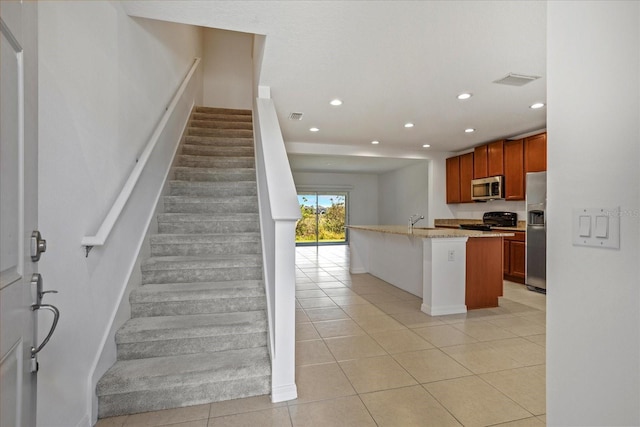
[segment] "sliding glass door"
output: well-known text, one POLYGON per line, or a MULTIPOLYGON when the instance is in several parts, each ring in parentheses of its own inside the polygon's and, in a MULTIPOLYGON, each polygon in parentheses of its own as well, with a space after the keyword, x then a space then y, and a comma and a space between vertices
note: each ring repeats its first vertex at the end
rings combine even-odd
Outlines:
POLYGON ((300 205, 301 217, 296 226, 296 243, 300 245, 343 244, 347 242, 345 225, 346 223, 346 203, 347 193, 327 194, 314 192, 298 193, 298 200, 300 205))

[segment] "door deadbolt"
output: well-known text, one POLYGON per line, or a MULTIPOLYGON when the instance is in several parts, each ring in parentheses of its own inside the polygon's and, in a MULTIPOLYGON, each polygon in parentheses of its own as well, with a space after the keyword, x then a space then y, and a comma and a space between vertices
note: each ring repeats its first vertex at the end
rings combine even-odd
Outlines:
POLYGON ((41 237, 40 231, 36 230, 32 232, 31 241, 31 258, 33 262, 38 262, 42 253, 46 251, 47 246, 46 245, 46 240, 41 237))

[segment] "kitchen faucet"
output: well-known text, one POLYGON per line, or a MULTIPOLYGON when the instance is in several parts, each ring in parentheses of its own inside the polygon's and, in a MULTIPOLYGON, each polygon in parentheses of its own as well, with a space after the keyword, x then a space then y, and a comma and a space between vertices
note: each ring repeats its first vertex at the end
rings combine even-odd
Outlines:
POLYGON ((413 215, 411 215, 409 219, 409 230, 413 232, 413 228, 416 223, 421 220, 425 218, 424 217, 423 215, 415 214, 413 215), (416 218, 414 221, 414 217, 416 218))

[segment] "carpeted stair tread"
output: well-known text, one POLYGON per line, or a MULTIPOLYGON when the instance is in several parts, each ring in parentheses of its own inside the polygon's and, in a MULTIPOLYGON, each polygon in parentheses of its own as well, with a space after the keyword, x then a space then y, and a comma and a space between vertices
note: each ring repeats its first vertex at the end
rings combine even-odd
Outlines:
POLYGON ((208 145, 186 144, 182 147, 181 155, 198 156, 206 158, 213 157, 249 157, 252 161, 254 158, 254 150, 253 146, 224 146, 208 145))
POLYGON ((234 169, 255 169, 255 165, 253 157, 232 157, 228 156, 224 157, 208 156, 201 156, 183 155, 185 154, 179 156, 177 166, 196 168, 234 169))
POLYGON ((227 182, 211 182, 189 181, 180 181, 174 180, 169 182, 170 195, 175 196, 191 196, 214 197, 249 196, 257 196, 257 186, 255 181, 227 182))
POLYGON ((246 138, 253 138, 253 131, 248 129, 221 129, 197 127, 190 127, 186 130, 188 135, 205 136, 233 137, 246 138))
POLYGON ((142 263, 142 269, 143 273, 146 271, 175 269, 189 269, 210 268, 239 267, 260 266, 262 261, 261 255, 243 254, 236 255, 221 255, 199 256, 178 256, 152 257, 142 263))
POLYGON ((157 234, 149 236, 151 244, 184 243, 191 243, 195 244, 200 243, 223 242, 260 242, 261 238, 260 234, 256 232, 248 232, 244 233, 221 233, 199 234, 157 234))
POLYGON ((190 127, 208 128, 223 129, 236 129, 253 130, 253 126, 252 122, 242 121, 236 121, 230 116, 228 120, 220 120, 210 119, 202 120, 194 118, 190 122, 190 127))
POLYGON ((258 213, 257 196, 238 196, 231 198, 214 198, 186 196, 164 196, 164 208, 166 213, 258 213))
POLYGON ((227 121, 231 121, 252 122, 252 116, 244 114, 234 114, 216 113, 196 112, 192 116, 192 120, 204 120, 227 121))
POLYGON ((238 109, 217 107, 195 106, 195 113, 218 114, 235 115, 252 116, 252 110, 246 109, 238 109))
POLYGON ((213 300, 225 298, 231 298, 261 296, 265 296, 264 283, 260 280, 246 280, 244 281, 204 282, 184 283, 176 284, 172 283, 168 284, 146 284, 133 290, 130 294, 129 300, 133 304, 137 303, 168 302, 202 300, 213 300))
POLYGON ((261 332, 266 332, 267 327, 266 320, 266 315, 264 311, 251 311, 253 312, 221 313, 194 315, 146 317, 135 318, 128 321, 116 334, 116 340, 118 344, 186 338, 206 337, 261 332))
POLYGON ((210 136, 186 135, 183 140, 186 144, 210 147, 254 147, 254 142, 252 137, 242 138, 234 137, 210 136))
POLYGON ((255 168, 227 168, 223 169, 207 168, 174 167, 175 179, 183 181, 216 182, 228 182, 232 181, 236 182, 241 181, 256 181, 256 172, 255 168))

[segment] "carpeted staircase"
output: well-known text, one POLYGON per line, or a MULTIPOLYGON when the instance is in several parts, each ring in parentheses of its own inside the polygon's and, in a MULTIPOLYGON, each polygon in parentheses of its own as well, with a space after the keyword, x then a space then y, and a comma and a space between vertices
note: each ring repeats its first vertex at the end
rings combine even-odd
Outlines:
POLYGON ((173 172, 169 195, 164 197, 164 213, 158 214, 158 233, 150 237, 152 257, 142 264, 142 286, 130 293, 132 317, 116 334, 118 361, 100 380, 97 386, 100 418, 111 416, 164 409, 265 394, 270 393, 271 369, 267 346, 266 298, 262 278, 262 263, 251 111, 197 107, 192 117, 173 172))

